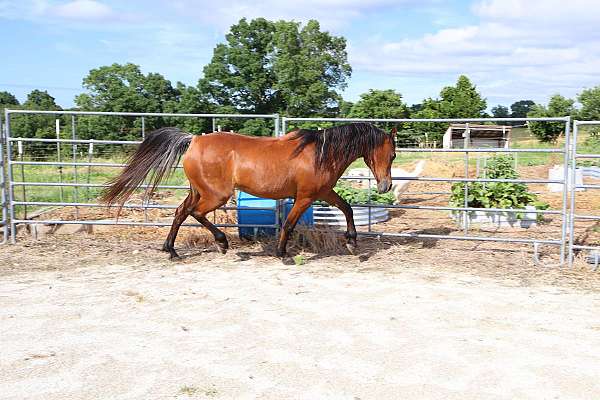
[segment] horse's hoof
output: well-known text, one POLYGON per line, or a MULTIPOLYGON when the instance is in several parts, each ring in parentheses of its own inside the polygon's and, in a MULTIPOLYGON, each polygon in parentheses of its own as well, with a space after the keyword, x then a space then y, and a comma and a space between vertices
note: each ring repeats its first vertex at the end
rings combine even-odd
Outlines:
POLYGON ((281 259, 282 264, 287 265, 297 265, 292 257, 282 256, 281 259))
POLYGON ((226 254, 228 250, 228 244, 226 243, 217 243, 217 247, 220 253, 222 254, 226 254))
POLYGON ((348 243, 347 242, 346 246, 351 255, 357 255, 359 250, 357 245, 356 244, 348 243))
POLYGON ((286 257, 286 251, 278 249, 277 249, 276 253, 276 257, 281 258, 282 258, 282 259, 286 257))
POLYGON ((172 261, 176 261, 181 260, 181 258, 173 249, 170 253, 169 260, 172 261))

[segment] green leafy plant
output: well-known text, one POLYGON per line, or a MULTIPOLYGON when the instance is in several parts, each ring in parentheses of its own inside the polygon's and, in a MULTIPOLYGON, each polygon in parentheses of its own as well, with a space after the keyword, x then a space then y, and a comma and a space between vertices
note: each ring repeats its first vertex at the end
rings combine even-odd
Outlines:
POLYGON ((378 193, 376 189, 371 189, 370 198, 368 189, 361 189, 353 187, 348 183, 340 180, 334 189, 336 193, 350 204, 365 204, 369 203, 380 204, 392 204, 395 200, 393 193, 390 192, 382 194, 378 193))
MULTIPOLYGON (((539 210, 546 210, 549 206, 547 203, 540 201, 534 193, 529 192, 527 185, 522 183, 500 182, 470 182, 466 184, 458 182, 452 185, 450 201, 450 205, 454 207, 464 207, 465 185, 467 189, 467 203, 468 207, 479 208, 504 208, 523 209, 527 206, 534 206, 539 210)), ((489 160, 485 169, 485 177, 489 179, 518 179, 519 175, 513 167, 514 160, 512 156, 504 155, 500 155, 494 157, 489 160)), ((517 213, 516 217, 520 219, 523 217, 522 213, 517 213)), ((538 220, 541 216, 542 215, 538 215, 538 220)))

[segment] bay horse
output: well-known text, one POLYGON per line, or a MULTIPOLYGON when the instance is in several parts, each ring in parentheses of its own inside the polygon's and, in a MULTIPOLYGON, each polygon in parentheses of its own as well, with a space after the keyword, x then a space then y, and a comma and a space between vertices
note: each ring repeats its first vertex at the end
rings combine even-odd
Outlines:
POLYGON ((190 214, 213 234, 220 251, 225 254, 229 246, 225 234, 206 218, 207 214, 225 204, 237 188, 258 197, 274 199, 295 198, 294 204, 281 230, 276 253, 277 257, 285 257, 288 238, 302 214, 315 200, 322 200, 338 208, 344 213, 347 223, 346 240, 349 251, 354 254, 357 247, 352 207, 333 190, 337 181, 352 162, 362 157, 376 179, 378 192, 387 192, 392 188, 391 166, 395 156, 395 131, 389 134, 369 123, 354 123, 320 130, 298 129, 279 137, 251 137, 239 134, 218 132, 205 135, 193 135, 171 127, 160 128, 149 134, 129 159, 122 173, 112 180, 101 196, 101 200, 110 205, 117 203, 121 206, 149 175, 149 183, 146 195, 152 193, 164 177, 168 175, 183 156, 183 169, 190 184, 190 191, 183 203, 176 209, 174 220, 162 249, 170 254, 171 259, 179 257, 173 246, 180 226, 190 214))

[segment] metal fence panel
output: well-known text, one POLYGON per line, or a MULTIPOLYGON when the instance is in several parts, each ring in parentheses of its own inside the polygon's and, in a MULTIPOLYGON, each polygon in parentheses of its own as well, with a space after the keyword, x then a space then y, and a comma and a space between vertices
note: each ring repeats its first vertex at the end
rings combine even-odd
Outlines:
MULTIPOLYGON (((447 118, 431 119, 413 119, 401 118, 395 119, 373 118, 289 118, 283 117, 282 122, 282 132, 286 132, 289 123, 316 122, 337 122, 341 123, 360 122, 383 123, 414 123, 419 122, 466 123, 467 136, 469 129, 469 123, 476 122, 552 121, 565 123, 565 143, 561 148, 549 149, 474 148, 466 146, 469 141, 465 140, 465 147, 448 149, 416 148, 396 148, 397 152, 432 153, 444 152, 453 153, 464 153, 465 178, 423 177, 413 177, 391 178, 395 180, 403 180, 437 182, 503 182, 526 183, 559 183, 567 188, 569 170, 568 166, 570 139, 570 117, 534 118, 467 118, 451 119, 447 118), (469 153, 530 153, 552 153, 562 155, 565 167, 562 179, 557 180, 541 179, 496 179, 468 178, 469 168, 468 159, 469 153)), ((469 224, 465 222, 464 235, 439 235, 412 233, 373 232, 369 217, 368 232, 359 232, 359 234, 366 235, 431 239, 440 239, 529 243, 534 244, 534 256, 536 260, 539 244, 557 245, 560 249, 560 266, 564 264, 567 251, 566 247, 568 220, 568 199, 567 190, 563 190, 561 210, 538 211, 538 214, 552 214, 561 216, 561 223, 560 238, 550 239, 536 239, 512 237, 503 238, 497 237, 486 237, 469 235, 469 224)), ((483 210, 479 208, 468 207, 467 196, 467 189, 464 193, 465 200, 464 207, 404 206, 389 206, 369 204, 358 204, 353 206, 373 208, 392 208, 460 211, 464 213, 483 210)), ((513 212, 518 211, 513 209, 492 209, 499 212, 513 212)), ((362 177, 358 178, 344 176, 340 179, 375 179, 362 177)))
MULTIPOLYGON (((149 113, 65 111, 5 110, 6 166, 7 177, 4 187, 8 195, 8 201, 3 201, 3 219, 6 239, 9 235, 13 244, 16 240, 17 224, 31 224, 35 223, 50 224, 115 225, 155 226, 170 226, 171 222, 148 221, 147 213, 148 209, 174 209, 178 205, 151 204, 144 200, 141 204, 126 204, 124 208, 144 210, 144 221, 88 220, 81 218, 79 214, 79 208, 88 207, 106 207, 105 205, 81 200, 82 192, 91 188, 100 188, 109 186, 105 183, 90 183, 89 172, 92 167, 121 168, 126 165, 122 163, 93 161, 93 146, 106 145, 138 145, 142 140, 87 140, 79 138, 77 132, 77 116, 135 117, 141 119, 141 137, 145 139, 145 117, 171 117, 211 119, 215 128, 217 119, 272 119, 273 135, 278 136, 280 125, 279 115, 273 114, 195 114, 149 113), (14 136, 10 126, 11 120, 16 115, 35 115, 70 116, 70 138, 59 138, 59 124, 57 119, 57 138, 31 138, 14 136), (75 219, 68 220, 57 218, 31 220, 25 214, 23 218, 17 217, 15 207, 34 206, 68 206, 75 207, 75 219), (44 143, 56 145, 57 161, 37 161, 26 159, 23 149, 23 143, 44 143), (46 180, 35 182, 25 180, 24 166, 55 166, 59 168, 59 182, 50 182, 46 180), (25 196, 27 187, 59 187, 61 191, 61 201, 28 201, 25 196), (63 182, 62 167, 73 167, 73 182, 63 182), (71 159, 63 162, 60 144, 71 148, 71 159), (78 161, 78 146, 88 148, 87 161, 78 161), (72 201, 65 201, 62 188, 72 188, 72 201), (24 194, 22 200, 15 200, 15 189, 24 194), (82 170, 88 171, 87 182, 82 179, 82 170), (14 178, 21 171, 21 181, 14 178), (13 158, 17 149, 18 159, 13 158), (8 211, 10 219, 5 216, 8 211), (9 223, 11 228, 7 233, 9 223)), ((215 224, 220 227, 278 228, 278 223, 271 225, 215 224)), ((158 185, 163 189, 188 190, 190 186, 172 185, 158 185)), ((277 217, 280 212, 279 207, 244 207, 249 209, 275 210, 277 217)), ((239 208, 223 206, 220 210, 236 210, 239 208)), ((201 226, 198 224, 184 224, 181 226, 201 226)), ((148 188, 147 183, 140 188, 148 188)), ((4 161, 1 165, 4 171, 4 161)), ((1 196, 5 196, 4 189, 1 196)))
POLYGON ((577 214, 576 193, 577 189, 588 189, 595 190, 600 189, 600 185, 581 184, 577 184, 576 174, 577 168, 577 159, 596 159, 600 158, 600 154, 578 153, 578 140, 579 126, 600 126, 600 121, 581 121, 575 120, 573 124, 573 136, 571 149, 570 166, 569 170, 570 176, 569 188, 570 192, 569 230, 568 247, 568 258, 569 266, 572 267, 574 259, 574 254, 575 250, 589 250, 593 251, 595 255, 594 260, 594 270, 598 269, 599 263, 600 246, 595 246, 580 244, 575 244, 575 225, 577 220, 600 221, 600 215, 591 215, 577 214))
MULTIPOLYGON (((398 151, 420 153, 464 153, 466 178, 423 177, 412 177, 394 178, 394 180, 405 180, 435 182, 496 182, 531 183, 558 183, 567 189, 569 173, 574 173, 577 158, 598 158, 600 155, 577 154, 576 138, 578 126, 600 123, 575 121, 573 144, 571 148, 570 117, 513 119, 509 118, 423 119, 299 118, 281 118, 277 115, 213 114, 134 113, 63 111, 5 110, 4 133, 4 143, 0 143, 0 152, 6 155, 0 162, 1 175, 0 180, 2 215, 0 223, 4 233, 4 242, 10 236, 14 243, 16 239, 16 225, 35 223, 67 224, 71 223, 155 226, 169 226, 170 222, 139 221, 83 220, 78 217, 74 220, 50 219, 33 220, 17 217, 15 207, 38 206, 44 205, 82 207, 100 207, 98 203, 80 200, 80 194, 91 188, 105 187, 106 183, 95 183, 82 179, 81 171, 94 167, 122 168, 125 164, 112 162, 94 162, 91 150, 86 162, 78 160, 77 153, 78 147, 106 145, 135 145, 141 142, 137 140, 90 140, 80 139, 77 134, 77 116, 84 115, 133 117, 141 118, 142 140, 145 136, 145 118, 153 117, 210 118, 216 128, 215 118, 252 118, 273 119, 275 137, 285 134, 287 125, 294 122, 367 122, 396 123, 435 122, 445 123, 462 122, 467 124, 476 122, 552 121, 565 123, 565 144, 560 148, 547 149, 495 148, 473 148, 469 147, 448 149, 426 148, 399 148, 398 151), (548 153, 561 155, 565 166, 563 179, 494 179, 468 178, 469 168, 468 155, 479 153, 548 153), (65 115, 71 116, 71 139, 61 138, 52 139, 16 137, 11 134, 11 116, 20 114, 65 115), (63 181, 61 173, 59 182, 15 180, 15 175, 26 165, 57 166, 61 172, 63 167, 72 167, 76 175, 73 182, 63 181), (15 200, 15 191, 34 186, 70 188, 74 191, 73 201, 56 201, 48 202, 15 200), (14 159, 15 147, 19 150, 26 143, 44 143, 56 145, 59 157, 56 161, 43 161, 25 160, 22 154, 19 159, 14 159), (60 145, 71 147, 71 160, 60 159, 60 145)), ((576 215, 573 186, 569 209, 568 191, 564 190, 560 210, 535 210, 536 214, 553 214, 561 217, 561 227, 560 238, 549 238, 537 239, 513 237, 487 237, 470 235, 468 223, 465 224, 464 234, 459 236, 409 233, 377 232, 372 230, 372 224, 368 223, 368 231, 360 234, 383 236, 525 243, 532 243, 536 251, 539 244, 560 245, 560 265, 565 261, 567 249, 570 263, 574 249, 590 247, 574 245, 572 225, 576 219, 595 219, 600 217, 576 215)), ((464 207, 450 207, 403 205, 384 206, 373 204, 359 204, 354 206, 373 208, 382 207, 389 208, 466 212, 485 210, 471 207, 465 202, 464 207)), ((172 205, 155 205, 145 202, 141 204, 127 204, 126 208, 152 209, 167 209, 177 207, 172 205)), ((259 226, 279 229, 281 214, 281 209, 279 201, 276 207, 276 221, 274 225, 259 226)), ((160 185, 161 189, 188 189, 185 185, 160 185)), ((497 209, 485 209, 496 212, 511 211, 511 212, 531 210, 497 209)), ((239 224, 221 224, 222 227, 239 227, 239 224)), ((224 207, 225 210, 237 210, 237 207, 224 207)), ((366 179, 344 176, 343 179, 366 179)), ((600 185, 583 185, 588 188, 600 185)), ((199 224, 186 224, 193 227, 199 224)), ((570 186, 576 182, 571 179, 570 186)))

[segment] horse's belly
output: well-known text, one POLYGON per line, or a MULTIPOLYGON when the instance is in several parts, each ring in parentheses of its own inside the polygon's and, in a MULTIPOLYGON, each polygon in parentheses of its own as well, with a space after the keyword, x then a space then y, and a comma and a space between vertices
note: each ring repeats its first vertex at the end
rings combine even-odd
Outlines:
POLYGON ((274 199, 281 199, 295 196, 295 192, 291 188, 279 187, 270 187, 264 184, 258 184, 254 183, 248 184, 240 183, 236 185, 236 189, 240 190, 255 196, 260 197, 274 199))
POLYGON ((235 188, 251 194, 255 196, 274 199, 280 199, 295 196, 295 186, 291 180, 287 175, 285 170, 273 170, 270 168, 261 168, 257 164, 252 168, 241 168, 236 171, 235 180, 235 188))

